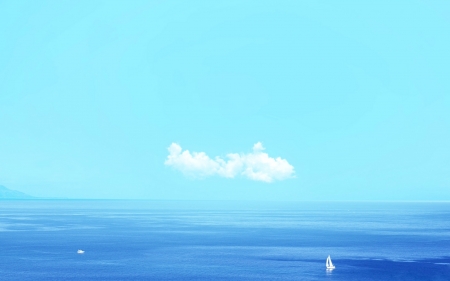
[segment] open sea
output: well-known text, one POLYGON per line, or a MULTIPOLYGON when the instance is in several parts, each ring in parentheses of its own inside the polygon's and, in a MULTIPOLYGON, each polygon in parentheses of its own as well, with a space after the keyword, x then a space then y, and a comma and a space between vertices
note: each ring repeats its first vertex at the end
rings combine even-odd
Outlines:
POLYGON ((70 200, 19 200, 15 201, 0 201, 0 280, 247 280, 403 280, 450 280, 450 203, 297 202, 293 203, 279 202, 147 201, 70 200), (337 268, 331 272, 326 272, 325 263, 328 254, 337 268), (84 250, 85 254, 77 254, 78 249, 84 250))

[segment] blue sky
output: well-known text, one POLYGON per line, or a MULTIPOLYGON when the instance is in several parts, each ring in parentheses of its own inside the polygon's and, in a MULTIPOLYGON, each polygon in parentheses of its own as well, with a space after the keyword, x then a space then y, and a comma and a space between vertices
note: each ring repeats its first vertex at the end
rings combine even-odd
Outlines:
POLYGON ((450 200, 450 11, 449 1, 379 1, 367 4, 354 1, 0 1, 0 184, 37 196, 77 198, 115 198, 247 200, 450 200), (236 160, 231 167, 230 154, 236 160))

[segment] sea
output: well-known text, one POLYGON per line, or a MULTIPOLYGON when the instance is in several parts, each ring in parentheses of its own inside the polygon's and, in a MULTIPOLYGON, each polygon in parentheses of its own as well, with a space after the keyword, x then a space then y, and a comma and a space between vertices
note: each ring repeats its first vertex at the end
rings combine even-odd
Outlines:
POLYGON ((450 202, 275 202, 229 201, 61 200, 2 200, 0 204, 0 280, 256 280, 403 280, 450 280, 450 202), (330 272, 326 270, 325 262, 329 254, 336 268, 330 272))

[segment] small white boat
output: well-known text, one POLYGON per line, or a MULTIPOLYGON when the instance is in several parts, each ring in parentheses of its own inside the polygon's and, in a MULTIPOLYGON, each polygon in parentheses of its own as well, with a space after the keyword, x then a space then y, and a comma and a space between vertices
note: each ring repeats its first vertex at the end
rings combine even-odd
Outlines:
POLYGON ((335 269, 335 267, 332 262, 330 256, 328 256, 326 260, 326 268, 327 270, 331 270, 335 269))
POLYGON ((83 254, 86 252, 83 250, 79 249, 77 252, 77 254, 83 254))

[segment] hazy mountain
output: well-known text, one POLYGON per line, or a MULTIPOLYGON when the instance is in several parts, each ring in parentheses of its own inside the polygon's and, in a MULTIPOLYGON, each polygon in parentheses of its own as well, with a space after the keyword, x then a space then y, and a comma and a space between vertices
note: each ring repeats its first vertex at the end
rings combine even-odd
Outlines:
POLYGON ((36 197, 34 197, 18 191, 9 189, 4 186, 0 185, 0 200, 3 199, 33 199, 36 197))

